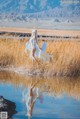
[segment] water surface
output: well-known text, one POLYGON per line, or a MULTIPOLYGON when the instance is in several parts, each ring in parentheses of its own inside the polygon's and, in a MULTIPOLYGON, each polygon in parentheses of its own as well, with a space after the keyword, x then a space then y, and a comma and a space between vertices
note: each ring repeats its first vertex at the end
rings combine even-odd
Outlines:
POLYGON ((32 115, 31 119, 79 119, 80 117, 80 78, 73 79, 65 78, 55 78, 55 77, 51 79, 52 78, 30 77, 26 77, 19 75, 18 75, 14 73, 0 71, 0 95, 9 100, 15 102, 16 106, 16 109, 17 113, 13 115, 12 119, 28 119, 27 112, 27 110, 25 102, 23 102, 22 98, 22 94, 25 88, 26 88, 26 91, 30 86, 32 82, 33 85, 36 84, 35 87, 37 87, 41 93, 41 94, 43 98, 43 102, 41 104, 39 100, 40 99, 37 99, 32 110, 32 115))

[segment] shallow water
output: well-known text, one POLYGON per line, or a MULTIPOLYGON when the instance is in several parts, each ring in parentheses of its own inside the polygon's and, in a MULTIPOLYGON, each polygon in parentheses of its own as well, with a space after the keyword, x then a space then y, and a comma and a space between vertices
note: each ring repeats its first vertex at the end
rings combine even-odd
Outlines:
POLYGON ((44 102, 40 103, 39 99, 36 100, 34 106, 34 107, 32 110, 32 115, 31 119, 79 119, 80 117, 80 78, 73 79, 65 78, 56 78, 54 77, 53 79, 49 78, 49 79, 41 77, 26 77, 18 75, 14 73, 0 71, 0 95, 9 100, 15 102, 16 106, 16 111, 18 112, 11 117, 14 119, 28 119, 27 112, 26 104, 23 102, 22 98, 22 94, 25 88, 26 88, 26 91, 30 86, 31 85, 35 85, 35 87, 37 87, 41 94, 43 99, 43 101, 44 102))

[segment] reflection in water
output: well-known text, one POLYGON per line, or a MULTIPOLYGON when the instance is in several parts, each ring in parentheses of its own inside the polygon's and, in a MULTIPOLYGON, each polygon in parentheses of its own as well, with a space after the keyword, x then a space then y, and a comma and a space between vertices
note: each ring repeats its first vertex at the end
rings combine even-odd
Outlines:
MULTIPOLYGON (((0 88, 0 93, 4 93, 3 87, 4 87, 5 90, 10 91, 11 87, 12 89, 12 85, 13 85, 14 88, 14 84, 16 89, 17 86, 19 89, 20 90, 16 91, 16 100, 14 97, 14 101, 16 104, 16 108, 18 105, 18 111, 19 109, 18 115, 14 116, 17 117, 12 119, 27 119, 27 117, 24 117, 25 116, 26 112, 23 113, 23 117, 21 117, 22 112, 21 114, 22 107, 19 107, 24 105, 24 108, 25 112, 27 106, 27 114, 29 118, 32 116, 32 119, 44 119, 44 117, 50 119, 51 119, 53 115, 53 119, 62 119, 60 118, 67 119, 65 118, 69 119, 73 117, 75 117, 75 119, 79 119, 77 118, 80 117, 80 81, 80 77, 73 79, 72 77, 71 79, 67 78, 55 78, 55 77, 51 79, 52 78, 34 77, 25 77, 21 75, 17 75, 16 73, 12 73, 4 71, 0 71, 0 83, 1 81, 0 88), (20 98, 22 98, 22 93, 23 95, 23 100, 26 102, 23 104, 21 101, 20 103, 20 98), (40 105, 39 103, 43 101, 42 93, 43 95, 44 93, 44 101, 43 105, 40 105), (10 84, 12 84, 10 87, 7 86, 10 84), (3 81, 4 86, 1 85, 3 81), (35 115, 39 117, 39 118, 33 116, 35 115), (52 98, 52 102, 50 104, 50 102, 52 98), (40 101, 38 104, 38 100, 40 100, 40 101), (21 88, 21 87, 25 87, 22 89, 21 88), (23 91, 23 89, 24 89, 26 90, 23 91), (33 112, 34 110, 34 114, 33 112), (20 117, 19 115, 20 113, 20 117)), ((13 96, 15 95, 15 92, 13 88, 10 94, 13 96), (12 93, 13 91, 13 94, 11 94, 12 93)))
POLYGON ((25 101, 27 109, 27 113, 28 119, 30 119, 32 116, 33 109, 36 101, 38 98, 42 104, 43 99, 41 93, 39 92, 39 88, 36 87, 36 85, 38 82, 38 81, 34 84, 30 83, 32 84, 28 87, 28 91, 27 93, 25 89, 23 92, 23 100, 25 101))
POLYGON ((79 99, 80 97, 80 77, 74 78, 55 78, 57 77, 51 78, 35 77, 27 77, 20 75, 15 74, 17 73, 12 73, 4 71, 5 72, 1 71, 0 72, 0 79, 1 83, 2 81, 6 83, 7 82, 18 86, 19 84, 19 86, 23 85, 25 87, 29 87, 27 86, 31 84, 31 80, 33 84, 38 80, 39 81, 36 85, 36 88, 37 86, 40 90, 41 91, 47 93, 48 95, 60 97, 62 95, 64 94, 62 93, 65 93, 69 96, 76 98, 74 99, 79 99))

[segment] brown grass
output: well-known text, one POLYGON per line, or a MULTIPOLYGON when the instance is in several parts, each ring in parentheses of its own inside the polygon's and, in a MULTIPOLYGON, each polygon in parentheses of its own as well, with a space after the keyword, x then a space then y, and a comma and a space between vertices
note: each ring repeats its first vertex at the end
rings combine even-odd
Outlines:
MULTIPOLYGON (((16 40, 9 39, 5 40, 6 39, 0 39, 0 66, 12 66, 12 65, 16 67, 24 67, 28 69, 30 69, 31 72, 41 73, 41 74, 51 76, 55 75, 60 76, 64 76, 62 75, 69 76, 73 76, 80 75, 80 42, 76 41, 77 40, 73 41, 65 41, 63 38, 62 41, 56 41, 52 42, 48 41, 47 44, 47 53, 52 54, 53 56, 53 61, 49 62, 50 63, 46 62, 42 62, 40 59, 36 59, 38 60, 40 64, 37 64, 36 61, 33 65, 29 57, 29 53, 26 53, 24 52, 26 40, 23 41, 19 40, 14 39, 16 40)), ((40 40, 39 42, 40 46, 42 43, 40 40)))

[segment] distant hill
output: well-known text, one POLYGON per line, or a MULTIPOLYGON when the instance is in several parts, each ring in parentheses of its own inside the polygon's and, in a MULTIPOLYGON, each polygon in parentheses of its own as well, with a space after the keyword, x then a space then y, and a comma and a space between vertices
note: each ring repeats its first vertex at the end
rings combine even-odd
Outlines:
POLYGON ((7 14, 8 12, 11 13, 15 13, 13 12, 19 13, 17 12, 25 13, 29 13, 40 12, 45 10, 52 9, 57 6, 60 5, 60 1, 58 0, 0 0, 0 13, 4 12, 2 13, 6 12, 7 14))
POLYGON ((10 17, 9 16, 11 17, 11 15, 16 16, 14 17, 18 16, 18 17, 22 16, 24 17, 19 19, 25 19, 25 16, 32 17, 43 17, 41 18, 46 17, 79 17, 80 15, 80 2, 77 4, 61 4, 61 1, 59 0, 0 0, 0 18, 2 14, 2 16, 10 17))

